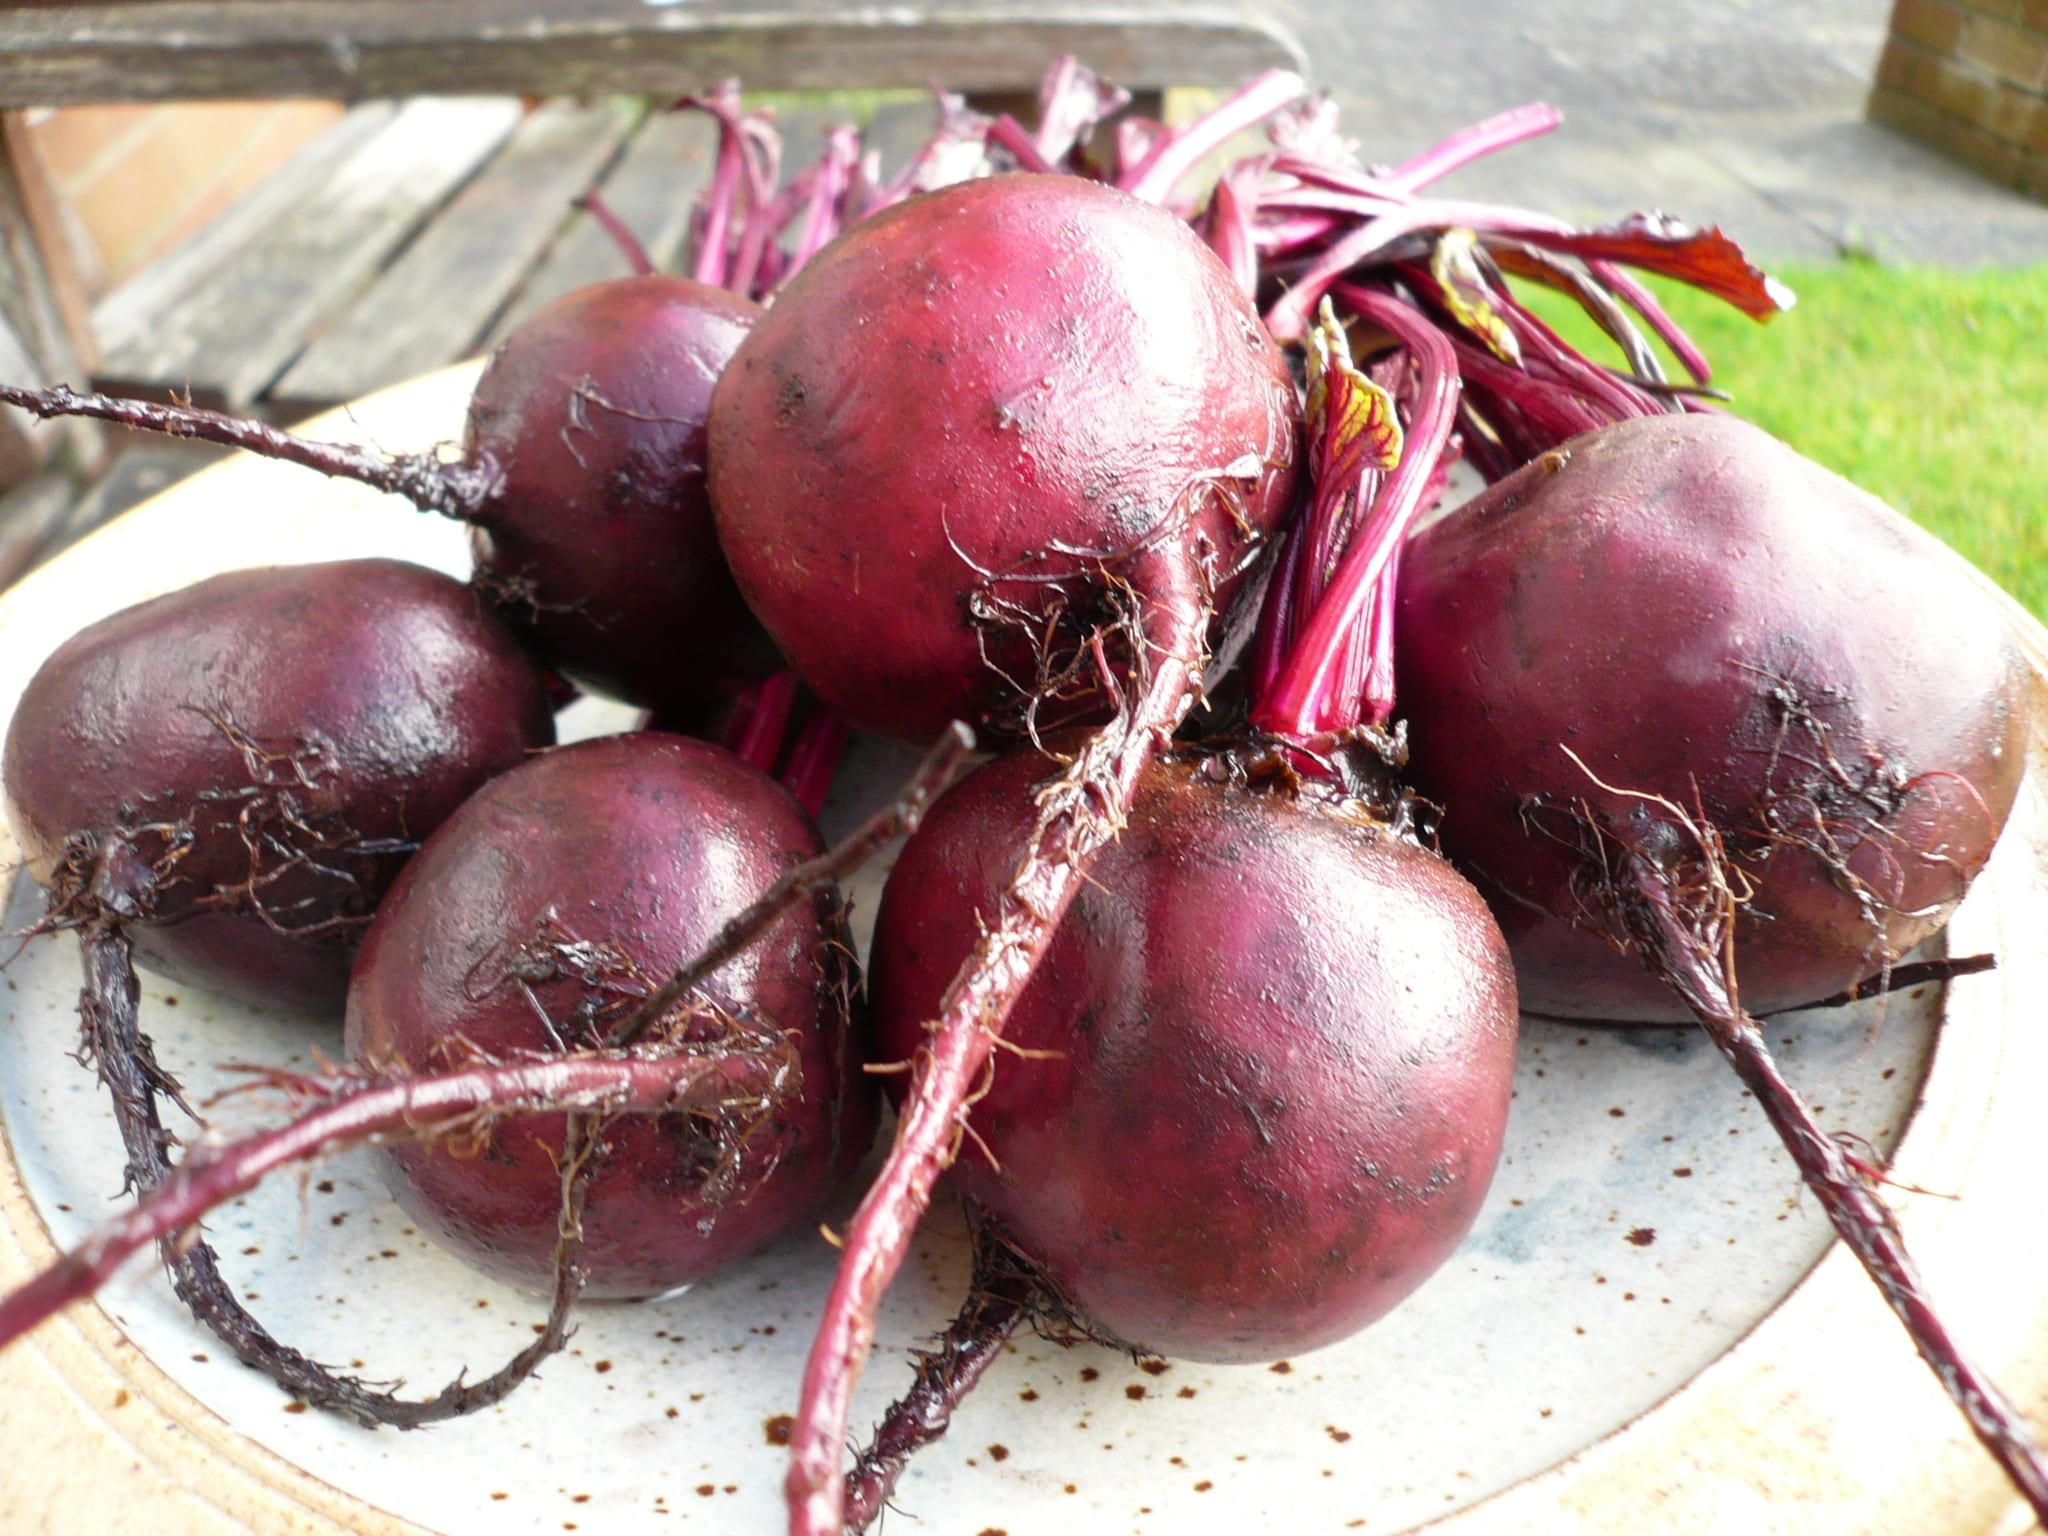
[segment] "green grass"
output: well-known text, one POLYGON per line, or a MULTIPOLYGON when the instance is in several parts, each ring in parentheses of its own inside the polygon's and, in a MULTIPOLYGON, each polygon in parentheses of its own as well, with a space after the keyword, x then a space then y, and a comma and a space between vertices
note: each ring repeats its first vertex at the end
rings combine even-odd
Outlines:
MULTIPOLYGON (((1796 307, 1763 326, 1696 292, 1659 284, 1660 298, 1705 351, 1736 409, 1813 458, 1869 489, 1958 548, 2044 620, 2048 620, 2048 265, 1966 272, 1847 263, 1776 268, 1800 296, 1796 307)), ((1607 362, 1613 349, 1561 300, 1539 293, 1537 307, 1553 323, 1576 321, 1568 333, 1591 357, 1607 362)))

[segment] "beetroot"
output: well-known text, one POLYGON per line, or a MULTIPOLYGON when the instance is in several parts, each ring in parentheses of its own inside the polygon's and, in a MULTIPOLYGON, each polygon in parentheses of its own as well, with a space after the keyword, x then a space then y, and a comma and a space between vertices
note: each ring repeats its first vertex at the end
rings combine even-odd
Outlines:
POLYGON ((433 452, 388 459, 362 449, 311 441, 257 422, 206 411, 73 393, 0 387, 0 398, 41 415, 82 414, 171 434, 221 442, 375 486, 476 526, 477 581, 552 667, 624 700, 687 716, 774 669, 774 650, 744 610, 717 548, 703 486, 704 427, 713 381, 759 309, 743 298, 685 279, 641 274, 572 292, 543 307, 507 337, 480 379, 471 405, 462 459, 450 464, 433 452))
POLYGON ((115 614, 65 641, 31 680, 14 714, 4 757, 9 811, 33 876, 52 891, 52 925, 89 926, 104 913, 130 931, 143 962, 167 974, 293 1009, 338 1009, 357 939, 405 856, 483 781, 553 739, 541 678, 510 632, 458 581, 400 561, 370 560, 230 572, 115 614))
POLYGON ((474 390, 464 440, 465 462, 491 468, 492 487, 462 514, 476 526, 477 579, 532 635, 536 646, 565 676, 596 691, 661 710, 689 711, 730 683, 766 677, 780 661, 740 598, 717 544, 704 480, 705 428, 713 384, 761 310, 746 299, 686 279, 651 274, 588 287, 558 298, 521 324, 495 353, 474 390))
MULTIPOLYGON (((1469 1228, 1490 1180, 1505 1130, 1517 1023, 1514 981, 1500 936, 1477 893, 1441 859, 1335 798, 1235 783, 1213 760, 1172 758, 1146 768, 1123 835, 1102 852, 1009 1021, 1006 1053, 967 1121, 973 1134, 948 1175, 1089 1330, 1141 1351, 1194 1360, 1267 1361, 1345 1338, 1389 1309, 1443 1261, 1469 1228)), ((992 851, 1009 846, 1044 760, 1019 754, 987 766, 944 797, 896 864, 879 913, 871 978, 880 1059, 911 1060, 954 965, 1009 873, 992 851)))
POLYGON ((1807 1183, 1973 1429, 2038 1515, 2048 1519, 2048 1467, 2015 1408, 1949 1334, 1867 1166, 1826 1133, 1776 1065, 1754 1015, 1839 992, 1937 929, 1990 854, 2022 779, 2031 685, 2014 639, 1949 554, 1875 501, 1734 418, 1694 416, 1629 420, 1565 442, 1426 532, 1409 548, 1399 607, 1399 667, 1415 745, 1414 780, 1444 806, 1445 840, 1497 902, 1532 1007, 1622 1017, 1689 1015, 1700 1022, 1782 1138, 1807 1183))
POLYGON ((1938 929, 1988 857, 2023 775, 2029 677, 2014 641, 1944 549, 1881 504, 1735 417, 1695 415, 1620 422, 1544 456, 1418 536, 1404 556, 1396 651, 1418 790, 1445 806, 1444 848, 1479 878, 1514 949, 1526 1007, 1538 1012, 1606 1019, 1688 1019, 1686 1006, 1617 941, 1612 864, 1620 849, 1667 862, 1687 851, 1658 795, 1719 830, 1736 880, 1751 891, 1736 925, 1736 964, 1747 1009, 1764 1014, 1831 995, 1879 970, 1938 929))
MULTIPOLYGON (((350 992, 346 1041, 352 1061, 375 1078, 443 1070, 467 1061, 600 1048, 652 991, 788 868, 820 851, 815 829, 787 793, 725 750, 686 738, 638 732, 555 750, 496 780, 453 817, 409 865, 366 938, 350 992)), ((642 1048, 793 1049, 796 1087, 767 1120, 724 1126, 713 1116, 631 1117, 607 1125, 589 1189, 581 1263, 593 1296, 645 1296, 703 1277, 810 1215, 871 1140, 875 1102, 850 1031, 851 950, 835 895, 821 895, 784 913, 764 935, 653 1024, 642 1048)), ((508 1120, 473 1148, 396 1144, 386 1151, 395 1193, 423 1227, 489 1273, 537 1289, 551 1282, 561 1200, 564 1121, 558 1116, 508 1120)))
MULTIPOLYGON (((357 939, 405 856, 479 784, 553 738, 543 679, 508 629, 463 585, 433 571, 385 559, 231 572, 110 616, 67 640, 34 676, 19 702, 6 743, 5 780, 12 819, 31 871, 52 893, 44 927, 79 931, 87 979, 80 1005, 84 1052, 108 1086, 128 1159, 127 1182, 145 1192, 168 1179, 170 1137, 159 1118, 159 1094, 183 1100, 140 1027, 134 954, 170 974, 296 1010, 337 1008, 357 939)), ((531 1369, 534 1352, 488 1383, 461 1384, 423 1406, 334 1373, 274 1340, 231 1294, 206 1243, 180 1239, 161 1248, 176 1292, 237 1355, 304 1400, 331 1405, 365 1422, 417 1422, 488 1401, 531 1369)))
POLYGON ((946 991, 890 1155, 854 1219, 806 1373, 788 1483, 796 1529, 836 1532, 847 1399, 872 1337, 873 1314, 957 1139, 959 1113, 1012 1003, 1100 845, 1114 833, 1141 766, 1192 706, 1220 603, 1227 602, 1291 497, 1298 415, 1292 380, 1229 273, 1176 218, 1123 194, 1070 177, 1015 175, 970 182, 914 199, 857 224, 804 266, 736 354, 713 397, 710 474, 715 515, 742 591, 805 681, 852 725, 915 738, 958 716, 1000 733, 1110 715, 1045 786, 1005 855, 1013 875, 946 991))
MULTIPOLYGON (((1248 552, 1274 529, 1291 496, 1298 404, 1282 358, 1224 268, 1180 221, 1152 205, 1075 177, 1014 175, 977 180, 906 202, 857 224, 802 269, 737 352, 712 401, 710 478, 716 518, 742 592, 806 682, 856 727, 913 741, 929 740, 951 719, 1015 729, 1028 709, 1053 710, 1045 685, 1105 619, 1104 568, 1126 574, 1150 604, 1178 609, 1152 619, 1159 644, 1209 629, 1212 608, 1229 603, 1248 552), (1189 568, 1200 580, 1148 578, 1154 560, 1189 568)), ((1091 670, 1073 682, 1097 714, 1103 697, 1091 670)))

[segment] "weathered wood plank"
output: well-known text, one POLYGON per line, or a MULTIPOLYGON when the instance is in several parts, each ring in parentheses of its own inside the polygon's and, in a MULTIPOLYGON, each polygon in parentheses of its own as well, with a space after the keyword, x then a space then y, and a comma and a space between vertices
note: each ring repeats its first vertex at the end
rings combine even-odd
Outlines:
MULTIPOLYGON (((29 208, 31 195, 16 175, 11 157, 0 153, 0 362, 11 382, 37 386, 83 376, 83 365, 59 308, 34 233, 29 208)), ((75 471, 90 472, 105 460, 106 432, 84 420, 61 422, 53 428, 38 427, 12 408, 0 408, 0 486, 18 481, 62 451, 75 471)))
POLYGON ((894 177, 929 140, 938 127, 938 110, 933 98, 927 97, 919 100, 891 102, 879 107, 865 133, 865 146, 879 154, 881 176, 884 182, 894 177))
POLYGON ((22 206, 57 318, 64 328, 68 352, 89 367, 97 355, 86 286, 58 188, 41 151, 19 111, 0 112, 0 139, 22 199, 22 206))
MULTIPOLYGON (((608 206, 636 236, 659 271, 680 271, 693 201, 710 180, 717 150, 717 126, 706 113, 653 113, 599 187, 608 206)), ((493 325, 480 351, 493 350, 510 330, 544 304, 575 289, 629 274, 629 265, 608 233, 587 215, 579 212, 493 325)))
POLYGON ((390 122, 398 109, 395 102, 381 101, 362 104, 168 254, 148 264, 103 297, 92 311, 92 322, 103 354, 125 354, 147 343, 145 337, 258 235, 292 216, 298 205, 314 197, 339 165, 390 122))
POLYGON ((53 541, 53 535, 63 524, 81 494, 69 475, 53 471, 37 475, 0 496, 0 590, 8 587, 42 559, 53 541))
POLYGON ((436 215, 414 242, 318 337, 268 392, 273 402, 315 406, 344 401, 470 355, 499 309, 572 216, 571 202, 595 182, 644 113, 637 105, 615 100, 589 106, 551 101, 528 116, 494 159, 436 215))
POLYGON ((734 74, 755 90, 922 85, 938 79, 953 89, 994 91, 1027 87, 1056 55, 1070 52, 1129 88, 1233 83, 1264 67, 1298 66, 1303 55, 1269 6, 1238 0, 914 0, 883 4, 833 0, 693 0, 689 4, 651 5, 642 0, 289 0, 227 5, 207 0, 112 0, 94 4, 0 5, 0 105, 299 95, 352 99, 424 92, 681 93, 734 74))
POLYGON ((523 112, 516 99, 428 97, 406 103, 381 130, 351 153, 286 217, 259 231, 178 306, 163 311, 129 343, 103 357, 102 371, 109 388, 189 388, 200 400, 242 408, 263 390, 302 347, 305 336, 350 299, 387 259, 512 132, 523 112))

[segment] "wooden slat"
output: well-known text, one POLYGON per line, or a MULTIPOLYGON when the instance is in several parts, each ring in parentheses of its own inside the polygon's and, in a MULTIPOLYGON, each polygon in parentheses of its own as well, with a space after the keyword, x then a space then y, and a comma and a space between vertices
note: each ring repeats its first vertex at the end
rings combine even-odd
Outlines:
POLYGON ((572 215, 571 201, 594 183, 642 115, 638 106, 615 100, 588 107, 553 101, 530 114, 492 162, 438 213, 408 249, 322 333, 268 393, 279 405, 321 405, 345 401, 469 355, 498 311, 572 215))
POLYGON ((91 4, 0 5, 0 106, 213 97, 410 95, 425 91, 587 94, 611 89, 675 95, 735 74, 755 90, 925 85, 937 79, 956 91, 1029 87, 1054 56, 1070 52, 1129 88, 1234 83, 1264 67, 1298 66, 1302 53, 1266 4, 1235 0, 905 0, 883 6, 835 0, 701 0, 665 5, 629 0, 290 0, 225 4, 209 0, 114 0, 91 4))
POLYGON ((70 476, 52 471, 40 474, 0 496, 0 589, 6 588, 35 565, 50 545, 52 534, 62 526, 80 494, 70 476))
MULTIPOLYGON (((17 176, 12 159, 0 153, 0 364, 10 382, 35 386, 83 376, 83 365, 52 289, 51 278, 34 235, 29 206, 32 195, 17 176)), ((90 473, 106 459, 105 430, 82 420, 60 422, 51 427, 37 427, 12 408, 0 408, 0 487, 19 481, 62 450, 74 471, 90 473)))
MULTIPOLYGON (((679 271, 689 230, 691 204, 710 180, 717 147, 717 125, 708 115, 695 112, 653 113, 599 187, 607 204, 639 239, 658 271, 679 271)), ((629 265, 610 236, 589 215, 578 213, 496 322, 480 351, 493 350, 510 330, 544 304, 575 289, 629 274, 629 265)))
POLYGON ((182 304, 257 235, 292 216, 297 206, 315 197, 338 166, 391 121, 398 109, 395 102, 381 101, 362 104, 169 253, 145 266, 102 298, 91 313, 102 354, 127 354, 142 346, 163 316, 182 304))
POLYGON ((889 181, 928 142, 938 125, 937 106, 931 98, 914 101, 891 102, 879 107, 869 125, 865 137, 867 147, 879 153, 882 181, 889 181))
POLYGON ((110 348, 101 365, 110 388, 189 388, 199 400, 241 408, 260 393, 301 348, 304 337, 354 296, 385 261, 512 132, 523 112, 511 98, 428 98, 410 101, 282 218, 258 231, 179 305, 158 312, 154 321, 118 351, 110 348))
POLYGON ((89 367, 97 354, 85 284, 58 188, 41 151, 20 112, 0 112, 0 139, 21 196, 22 204, 56 314, 64 329, 68 353, 89 367))

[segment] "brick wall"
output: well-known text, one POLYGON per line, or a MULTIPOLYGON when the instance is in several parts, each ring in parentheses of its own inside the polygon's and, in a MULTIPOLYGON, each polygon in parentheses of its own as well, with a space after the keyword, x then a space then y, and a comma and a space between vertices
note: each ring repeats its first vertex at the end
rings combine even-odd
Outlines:
POLYGON ((80 267, 90 288, 109 284, 177 245, 341 115, 343 108, 325 101, 104 106, 32 111, 24 115, 29 136, 67 210, 80 267))
POLYGON ((2048 0, 1894 0, 1888 37, 1869 104, 1869 114, 1959 158, 1998 181, 2048 201, 2048 0))

